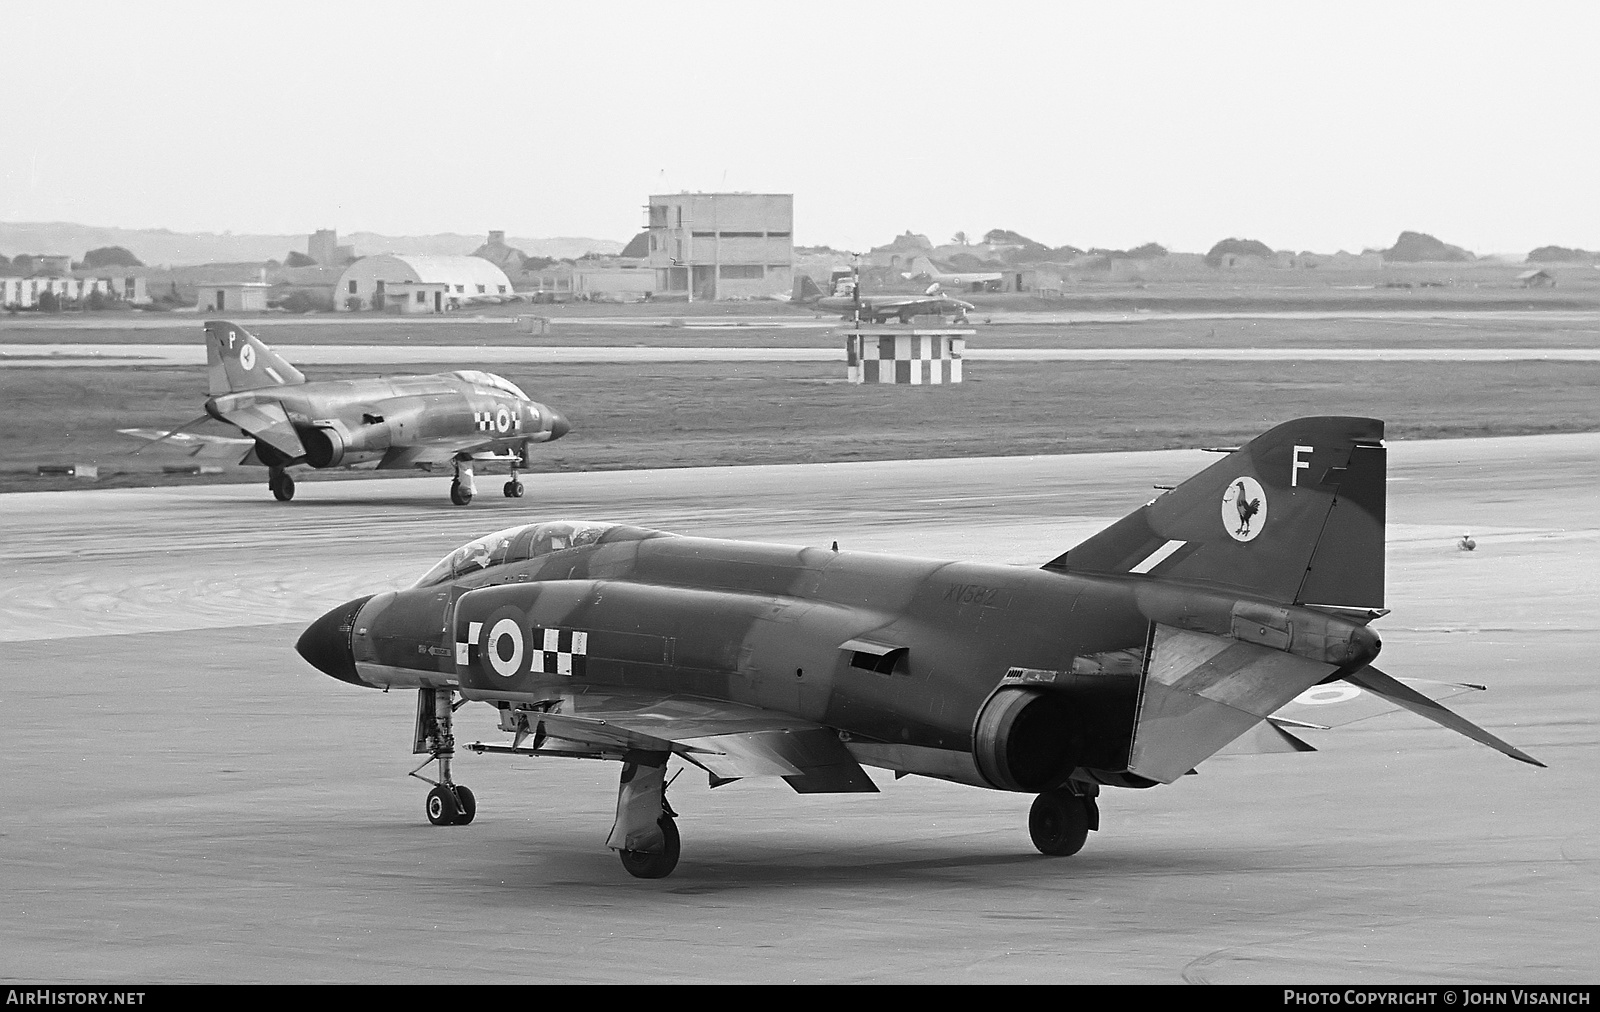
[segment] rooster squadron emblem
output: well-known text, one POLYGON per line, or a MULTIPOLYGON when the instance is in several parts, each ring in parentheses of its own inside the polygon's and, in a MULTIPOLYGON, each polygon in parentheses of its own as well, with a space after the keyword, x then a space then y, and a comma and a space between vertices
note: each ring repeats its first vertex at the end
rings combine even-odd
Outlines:
POLYGON ((1264 529, 1267 515, 1267 506, 1264 492, 1260 484, 1253 478, 1241 476, 1230 483, 1223 495, 1221 510, 1222 521, 1230 536, 1239 541, 1251 541, 1264 529))

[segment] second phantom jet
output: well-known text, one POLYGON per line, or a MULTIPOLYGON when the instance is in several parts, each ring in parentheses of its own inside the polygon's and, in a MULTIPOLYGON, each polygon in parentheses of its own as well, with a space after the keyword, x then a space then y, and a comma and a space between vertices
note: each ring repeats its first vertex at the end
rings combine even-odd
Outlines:
MULTIPOLYGON (((522 497, 524 489, 517 476, 532 445, 558 439, 571 429, 561 413, 535 401, 505 378, 479 370, 313 382, 242 327, 224 320, 205 323, 209 387, 206 415, 190 425, 212 418, 236 427, 254 442, 240 462, 268 467, 268 486, 279 501, 292 500, 296 485, 287 468, 302 464, 318 469, 368 464, 378 469, 453 467, 451 502, 464 506, 475 496, 474 466, 488 463, 508 465, 511 474, 502 491, 507 498, 522 497)), ((122 430, 141 437, 244 445, 244 441, 182 433, 185 427, 157 435, 138 430, 122 430)))

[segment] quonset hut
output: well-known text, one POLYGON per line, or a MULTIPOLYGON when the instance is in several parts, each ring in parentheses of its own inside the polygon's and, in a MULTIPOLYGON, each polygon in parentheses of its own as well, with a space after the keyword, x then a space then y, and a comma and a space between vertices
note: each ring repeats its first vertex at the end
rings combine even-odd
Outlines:
POLYGON ((381 254, 358 259, 345 268, 335 288, 335 304, 340 310, 351 311, 368 309, 401 313, 443 313, 472 305, 506 301, 513 296, 512 283, 502 269, 488 260, 473 256, 449 256, 381 254))

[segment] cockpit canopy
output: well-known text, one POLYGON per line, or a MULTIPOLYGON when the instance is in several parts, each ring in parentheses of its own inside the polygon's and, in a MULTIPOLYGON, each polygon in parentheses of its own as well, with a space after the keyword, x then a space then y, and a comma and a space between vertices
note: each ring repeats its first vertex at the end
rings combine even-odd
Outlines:
POLYGON ((463 370, 452 373, 457 377, 479 386, 497 390, 510 394, 522 400, 532 400, 519 387, 500 376, 480 370, 463 370))
POLYGON ((603 542, 628 541, 660 536, 660 532, 624 525, 579 521, 552 521, 511 527, 475 540, 452 551, 412 586, 418 588, 432 586, 481 570, 603 542))

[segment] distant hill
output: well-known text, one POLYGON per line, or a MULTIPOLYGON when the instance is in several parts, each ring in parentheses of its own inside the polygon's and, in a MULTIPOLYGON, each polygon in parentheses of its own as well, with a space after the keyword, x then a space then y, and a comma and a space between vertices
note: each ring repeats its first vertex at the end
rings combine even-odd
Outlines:
POLYGON ((1535 263, 1600 263, 1600 252, 1549 245, 1532 250, 1527 256, 1527 261, 1535 263))
POLYGON ((1386 261, 1397 262, 1470 262, 1476 259, 1472 253, 1460 247, 1449 245, 1429 234, 1407 231, 1402 231, 1394 246, 1387 250, 1380 251, 1386 261))
MULTIPOLYGON (((11 257, 18 253, 64 253, 79 261, 89 249, 114 246, 126 248, 146 264, 186 265, 283 260, 290 250, 306 250, 308 233, 288 235, 181 233, 163 229, 131 229, 89 226, 72 223, 0 223, 0 253, 11 257)), ((390 236, 368 232, 340 236, 341 243, 353 245, 358 255, 393 253, 468 255, 484 243, 484 236, 447 233, 422 236, 390 236)), ((621 252, 624 242, 580 237, 529 238, 508 237, 507 242, 531 256, 575 258, 591 252, 610 255, 621 252)))
POLYGON ((1212 267, 1220 267, 1227 256, 1248 256, 1271 260, 1274 251, 1263 242, 1253 239, 1242 239, 1230 237, 1215 243, 1205 256, 1205 263, 1212 267))

